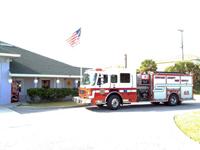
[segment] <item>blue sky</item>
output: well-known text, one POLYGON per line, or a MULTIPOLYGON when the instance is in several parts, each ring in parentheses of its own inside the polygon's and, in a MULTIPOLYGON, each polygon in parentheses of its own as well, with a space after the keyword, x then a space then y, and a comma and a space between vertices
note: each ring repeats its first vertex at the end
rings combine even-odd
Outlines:
POLYGON ((61 61, 75 66, 92 67, 97 67, 118 66, 124 64, 124 54, 128 53, 128 66, 133 68, 139 65, 141 61, 145 59, 164 60, 168 59, 181 58, 181 40, 180 42, 181 35, 178 29, 184 29, 184 53, 191 55, 199 55, 200 49, 200 19, 200 2, 193 0, 116 0, 30 0, 0 0, 0 40, 6 42, 16 45, 29 50, 61 61), (68 45, 65 40, 79 27, 83 28, 79 45, 73 48, 68 45))

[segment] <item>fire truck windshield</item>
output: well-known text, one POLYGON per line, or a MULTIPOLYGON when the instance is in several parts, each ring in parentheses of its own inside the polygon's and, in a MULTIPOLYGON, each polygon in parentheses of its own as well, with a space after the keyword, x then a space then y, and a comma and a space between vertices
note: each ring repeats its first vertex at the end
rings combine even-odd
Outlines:
POLYGON ((92 73, 88 74, 87 73, 83 75, 82 84, 85 85, 95 85, 97 77, 97 73, 93 73, 92 75, 92 73))

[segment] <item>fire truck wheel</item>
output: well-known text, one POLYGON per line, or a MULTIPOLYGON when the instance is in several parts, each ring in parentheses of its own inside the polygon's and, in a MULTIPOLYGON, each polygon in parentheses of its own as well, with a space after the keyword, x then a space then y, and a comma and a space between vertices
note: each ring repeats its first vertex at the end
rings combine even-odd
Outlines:
POLYGON ((109 109, 113 110, 117 110, 120 106, 120 97, 116 95, 111 95, 108 99, 107 104, 109 109))
POLYGON ((172 94, 172 96, 171 94, 168 100, 168 105, 173 106, 177 105, 179 100, 178 101, 178 96, 176 94, 172 94))

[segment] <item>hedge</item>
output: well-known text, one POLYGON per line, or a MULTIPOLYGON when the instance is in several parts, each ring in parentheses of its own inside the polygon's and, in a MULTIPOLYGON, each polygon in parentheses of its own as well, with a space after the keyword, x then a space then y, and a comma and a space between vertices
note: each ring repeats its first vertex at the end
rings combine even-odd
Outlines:
POLYGON ((27 90, 27 93, 30 98, 30 101, 28 102, 35 102, 52 101, 57 101, 63 99, 67 96, 77 96, 78 94, 78 89, 64 88, 51 88, 47 89, 43 88, 31 88, 27 90))

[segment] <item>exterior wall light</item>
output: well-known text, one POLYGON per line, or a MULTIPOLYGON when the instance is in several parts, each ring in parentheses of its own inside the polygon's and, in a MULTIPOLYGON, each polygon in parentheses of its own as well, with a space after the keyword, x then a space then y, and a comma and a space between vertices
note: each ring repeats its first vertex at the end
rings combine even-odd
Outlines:
POLYGON ((37 88, 38 80, 36 77, 34 80, 34 87, 37 88))
POLYGON ((9 78, 8 81, 10 84, 11 84, 13 80, 11 79, 13 78, 9 78))
POLYGON ((58 80, 57 78, 56 83, 59 84, 60 82, 59 78, 58 80))
POLYGON ((34 80, 35 85, 36 84, 38 83, 38 79, 36 77, 34 80))

